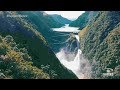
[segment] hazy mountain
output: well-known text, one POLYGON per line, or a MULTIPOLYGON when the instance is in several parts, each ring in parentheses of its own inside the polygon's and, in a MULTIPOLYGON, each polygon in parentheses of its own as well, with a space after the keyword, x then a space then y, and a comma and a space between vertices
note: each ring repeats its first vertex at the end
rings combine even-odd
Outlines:
POLYGON ((51 28, 59 28, 63 26, 64 25, 56 21, 51 17, 53 16, 51 16, 46 13, 42 11, 22 11, 22 13, 20 11, 17 13, 23 14, 24 14, 28 15, 29 13, 28 19, 29 18, 31 18, 32 16, 33 20, 32 18, 33 22, 35 19, 37 24, 40 19, 42 23, 47 24, 47 26, 49 26, 51 28), (37 21, 36 19, 37 17, 37 21), (39 17, 40 17, 40 18, 39 19, 39 17))
POLYGON ((81 15, 75 20, 71 22, 69 26, 77 27, 81 27, 78 29, 83 29, 86 25, 87 23, 91 21, 91 19, 95 16, 97 11, 95 12, 91 11, 87 11, 81 15))
POLYGON ((71 22, 71 20, 68 20, 68 19, 61 16, 61 15, 60 15, 55 14, 51 15, 55 21, 59 22, 60 23, 65 25, 66 24, 70 24, 71 22))

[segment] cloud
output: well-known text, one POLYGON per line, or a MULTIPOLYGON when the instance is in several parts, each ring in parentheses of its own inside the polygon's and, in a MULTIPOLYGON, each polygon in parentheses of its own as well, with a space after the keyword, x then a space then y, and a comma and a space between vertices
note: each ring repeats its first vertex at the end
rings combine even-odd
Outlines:
POLYGON ((81 14, 85 12, 86 11, 44 11, 48 14, 58 14, 66 18, 70 19, 74 19, 78 18, 81 14))

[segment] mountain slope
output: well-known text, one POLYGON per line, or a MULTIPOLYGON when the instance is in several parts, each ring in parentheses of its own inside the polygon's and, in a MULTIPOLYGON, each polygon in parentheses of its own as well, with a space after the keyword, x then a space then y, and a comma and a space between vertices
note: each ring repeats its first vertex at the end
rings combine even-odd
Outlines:
MULTIPOLYGON (((61 64, 58 59, 57 59, 55 55, 49 47, 47 42, 40 32, 35 28, 33 24, 29 23, 26 18, 28 17, 20 17, 18 13, 19 12, 11 12, 3 11, 5 12, 0 12, 0 35, 2 35, 2 37, 6 37, 6 35, 11 35, 18 46, 16 47, 21 48, 26 48, 28 52, 28 55, 30 55, 32 59, 31 61, 33 64, 33 66, 39 68, 37 69, 42 69, 44 73, 46 73, 51 77, 49 78, 58 79, 69 79, 69 78, 73 79, 77 78, 72 72, 68 70, 63 66, 61 64)), ((45 25, 42 23, 40 23, 47 27, 47 24, 45 25)), ((22 73, 18 70, 14 72, 18 72, 22 73)), ((41 31, 45 29, 40 28, 42 29, 41 31)))
POLYGON ((26 20, 34 26, 34 29, 35 27, 37 31, 41 33, 48 42, 50 47, 51 47, 54 52, 59 52, 60 48, 64 46, 64 44, 53 44, 56 43, 61 42, 65 42, 66 38, 70 37, 68 36, 62 36, 66 34, 67 33, 60 33, 54 32, 51 28, 46 22, 49 22, 50 24, 49 20, 46 19, 46 15, 45 17, 42 12, 38 11, 19 11, 18 13, 22 15, 27 15, 28 17, 24 19, 26 20))
POLYGON ((86 23, 90 23, 90 22, 95 15, 96 15, 97 11, 93 12, 94 11, 86 11, 86 12, 79 16, 76 20, 71 22, 69 26, 76 27, 81 27, 79 29, 81 30, 82 29, 88 24, 86 23))
POLYGON ((81 30, 79 34, 80 38, 80 43, 81 49, 83 53, 88 59, 91 62, 92 66, 92 78, 120 78, 120 55, 120 35, 120 12, 118 11, 99 11, 93 19, 91 23, 87 24, 84 29, 81 30), (107 75, 106 76, 102 73, 107 73, 107 68, 111 68, 113 71, 113 76, 107 75))
POLYGON ((8 35, 5 37, 0 36, 0 79, 5 79, 3 78, 7 79, 10 78, 8 79, 13 79, 13 78, 15 79, 19 78, 24 79, 48 79, 50 78, 48 74, 43 72, 43 70, 38 68, 34 66, 33 65, 31 56, 29 56, 27 50, 24 48, 18 48, 16 43, 14 41, 13 37, 9 35, 8 35))
POLYGON ((51 15, 55 21, 56 21, 64 25, 66 24, 70 24, 71 22, 71 20, 68 20, 68 19, 61 16, 61 15, 54 14, 52 15, 51 15))
MULTIPOLYGON (((36 22, 40 19, 41 19, 42 23, 47 24, 47 26, 49 26, 51 28, 59 28, 63 26, 64 25, 56 21, 49 15, 42 11, 21 11, 20 13, 20 11, 17 13, 22 14, 29 14, 28 18, 29 17, 32 17, 34 21, 34 16, 38 17, 38 20, 37 18, 36 22), (39 17, 40 17, 41 18, 39 18, 39 17)), ((39 22, 38 21, 38 23, 39 23, 39 22)))

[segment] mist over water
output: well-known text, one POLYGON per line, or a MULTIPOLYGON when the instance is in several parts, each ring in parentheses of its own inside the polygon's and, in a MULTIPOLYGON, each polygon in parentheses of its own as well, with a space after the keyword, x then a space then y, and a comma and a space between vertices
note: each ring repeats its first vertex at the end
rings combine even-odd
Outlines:
POLYGON ((60 52, 59 51, 56 55, 62 64, 69 69, 73 71, 79 69, 79 61, 78 60, 74 61, 75 55, 71 53, 68 54, 67 52, 67 55, 63 49, 61 49, 60 52))
POLYGON ((88 60, 84 58, 84 55, 83 57, 82 53, 79 49, 78 52, 81 52, 81 54, 79 53, 76 54, 78 55, 74 55, 74 53, 69 53, 71 52, 67 53, 65 53, 67 52, 63 50, 65 49, 61 49, 60 52, 56 53, 57 58, 58 58, 63 65, 70 70, 74 71, 72 72, 75 73, 78 78, 81 79, 87 79, 91 78, 91 65, 90 65, 88 60))

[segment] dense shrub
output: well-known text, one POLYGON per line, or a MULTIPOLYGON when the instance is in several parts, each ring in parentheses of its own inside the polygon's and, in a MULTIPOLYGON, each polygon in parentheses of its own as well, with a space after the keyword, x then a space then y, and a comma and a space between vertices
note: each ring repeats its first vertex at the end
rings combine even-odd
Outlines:
MULTIPOLYGON (((1 73, 0 78, 6 79, 5 78, 21 79, 49 79, 49 75, 43 72, 44 71, 40 69, 32 65, 34 64, 30 61, 28 61, 28 59, 31 60, 31 57, 25 52, 26 53, 20 52, 19 52, 20 50, 16 47, 18 49, 17 51, 13 49, 15 48, 10 46, 11 43, 15 43, 12 37, 12 36, 9 35, 4 38, 3 39, 0 43, 1 47, 0 45, 0 52, 3 52, 1 53, 0 54, 0 72, 1 70, 0 75, 1 73), (25 57, 22 56, 26 55, 25 56, 25 57)), ((24 49, 25 51, 25 48, 24 49)))
MULTIPOLYGON (((14 42, 11 42, 7 43, 6 41, 7 48, 8 46, 10 50, 11 48, 11 51, 7 51, 8 55, 11 55, 12 53, 16 56, 12 56, 12 57, 16 57, 19 62, 20 59, 18 58, 20 58, 29 62, 30 61, 34 64, 32 65, 38 68, 42 70, 41 65, 43 65, 45 66, 49 64, 50 65, 48 69, 49 70, 43 70, 43 72, 45 72, 49 74, 50 78, 59 79, 63 79, 63 78, 67 79, 72 78, 77 78, 75 74, 74 74, 69 70, 64 67, 57 58, 54 53, 49 46, 48 41, 47 43, 48 38, 50 41, 52 40, 51 37, 53 34, 54 33, 51 33, 49 25, 48 26, 46 22, 49 22, 50 21, 46 21, 47 20, 41 12, 37 11, 38 12, 31 11, 26 12, 18 11, 19 12, 13 11, 6 11, 1 13, 3 13, 4 14, 0 14, 0 34, 4 37, 6 37, 7 35, 8 42, 9 40, 7 34, 13 37, 14 38, 14 42), (7 17, 7 15, 19 15, 19 14, 23 15, 27 15, 29 17, 7 17), (53 77, 53 72, 54 70, 54 74, 58 74, 53 77), (45 19, 45 23, 43 19, 45 19), (20 54, 16 54, 16 52, 18 53, 20 54), (47 36, 47 40, 46 38, 47 36)), ((61 39, 61 37, 58 38, 61 39)), ((3 55, 2 57, 4 57, 3 55)))
MULTIPOLYGON (((118 11, 99 11, 93 19, 92 23, 86 25, 90 27, 88 28, 86 28, 86 27, 80 31, 79 35, 81 39, 80 40, 81 44, 81 48, 83 52, 83 54, 89 59, 92 64, 94 59, 96 62, 96 64, 92 65, 93 71, 93 78, 120 78, 120 73, 117 73, 117 77, 116 75, 112 76, 104 77, 103 76, 104 71, 106 71, 106 68, 110 68, 114 70, 119 64, 120 66, 120 47, 119 49, 120 43, 120 12, 118 11), (84 32, 86 32, 85 34, 81 34, 84 32), (82 39, 81 37, 82 35, 82 39)), ((120 69, 115 69, 118 70, 120 69)), ((114 71, 117 72, 119 71, 114 71)))

